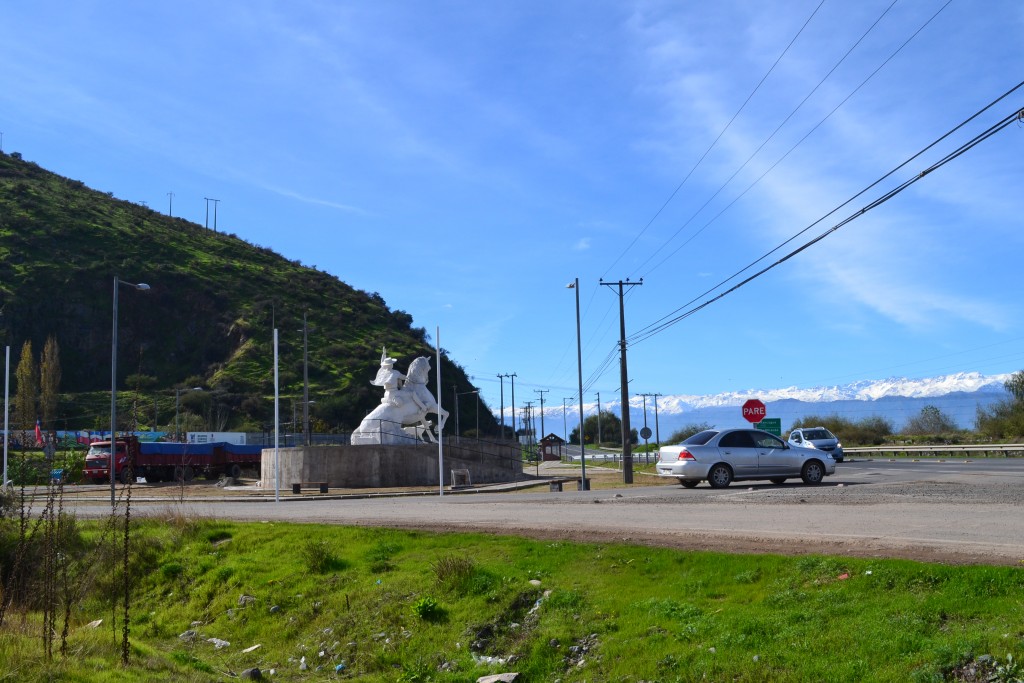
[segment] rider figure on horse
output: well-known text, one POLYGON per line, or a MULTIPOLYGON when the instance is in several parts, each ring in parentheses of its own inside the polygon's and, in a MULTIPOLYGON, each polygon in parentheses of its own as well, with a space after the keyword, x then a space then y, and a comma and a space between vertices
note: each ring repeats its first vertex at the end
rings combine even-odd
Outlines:
POLYGON ((392 367, 397 360, 387 356, 386 348, 382 347, 381 367, 371 384, 385 388, 384 397, 380 400, 383 405, 398 407, 404 402, 400 389, 406 379, 405 375, 392 367))

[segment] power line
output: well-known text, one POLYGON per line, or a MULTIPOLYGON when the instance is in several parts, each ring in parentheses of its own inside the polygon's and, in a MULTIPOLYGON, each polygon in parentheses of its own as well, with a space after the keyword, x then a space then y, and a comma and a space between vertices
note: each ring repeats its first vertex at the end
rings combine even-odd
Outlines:
POLYGON ((645 276, 658 269, 707 228, 772 171, 825 122, 899 53, 953 1, 949 0, 923 24, 835 107, 793 145, 759 177, 673 251, 664 254, 665 247, 673 240, 721 193, 754 158, 781 130, 878 24, 895 4, 895 0, 835 64, 829 71, 756 149, 747 158, 719 188, 656 250, 637 268, 642 268, 658 254, 663 254, 661 259, 645 276))
POLYGON ((888 201, 925 177, 1004 129, 1015 121, 1024 121, 1024 109, 1019 109, 965 143, 921 172, 880 196, 833 226, 774 262, 721 293, 678 315, 674 315, 693 303, 696 299, 709 294, 807 231, 840 208, 890 176, 911 161, 1023 86, 1021 82, 978 112, 928 146, 841 205, 768 252, 743 269, 671 313, 637 332, 632 338, 632 343, 640 343, 733 292, 812 246, 862 215, 888 201))
POLYGON ((660 215, 713 149, 761 87, 796 41, 824 3, 825 0, 821 1, 778 57, 744 101, 721 131, 691 168, 684 178, 664 202, 654 215, 625 248, 608 268, 602 276, 606 276, 609 272, 636 243, 660 215))
POLYGON ((638 335, 654 325, 695 302, 696 300, 713 292, 783 247, 787 244, 817 225, 872 189, 964 127, 1020 88, 1024 86, 1024 82, 1021 82, 937 139, 873 182, 794 235, 746 266, 694 298, 674 311, 637 332, 638 335))
MULTIPOLYGON (((893 59, 950 4, 952 0, 948 0, 897 48, 848 95, 760 176, 726 206, 680 246, 662 258, 650 271, 659 268, 730 208, 785 159, 854 95, 858 92, 883 68, 893 59)), ((663 244, 659 252, 687 226, 736 176, 779 131, 847 58, 888 13, 895 4, 894 0, 847 51, 772 133, 719 189, 667 240, 663 244)), ((613 265, 619 261, 624 253, 634 246, 637 241, 657 218, 728 129, 804 30, 820 8, 819 4, 789 44, 734 115, 665 203, 616 259, 613 265)), ((587 388, 592 387, 610 368, 615 358, 613 348, 587 379, 587 388)), ((753 263, 683 306, 690 305, 699 298, 713 291, 752 266, 753 263)), ((642 263, 640 267, 648 263, 658 251, 642 263)), ((596 335, 589 335, 591 343, 596 342, 596 335)), ((603 323, 610 311, 610 306, 599 326, 603 323)))

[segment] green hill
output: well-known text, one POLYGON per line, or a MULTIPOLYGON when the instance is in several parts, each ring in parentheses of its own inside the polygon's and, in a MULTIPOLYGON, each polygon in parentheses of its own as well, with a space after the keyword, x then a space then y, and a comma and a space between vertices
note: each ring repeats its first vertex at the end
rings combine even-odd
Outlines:
MULTIPOLYGON (((350 429, 380 401, 380 390, 368 384, 376 373, 382 345, 404 367, 418 355, 435 356, 425 329, 412 327, 411 315, 389 309, 380 295, 356 290, 335 277, 300 264, 230 234, 216 233, 184 219, 169 217, 52 173, 14 154, 0 153, 0 327, 16 364, 23 342, 30 340, 37 355, 50 335, 57 337, 61 352, 62 398, 56 428, 100 427, 109 411, 112 293, 114 278, 151 285, 146 293, 122 286, 119 295, 118 389, 139 412, 125 411, 126 420, 167 425, 173 419, 175 388, 203 387, 205 391, 182 394, 182 403, 205 417, 207 429, 260 429, 272 419, 273 377, 272 329, 279 329, 281 396, 302 401, 303 373, 302 318, 307 313, 310 395, 319 429, 350 429)), ((463 370, 442 354, 442 396, 473 389, 463 370)), ((481 431, 496 433, 496 423, 488 410, 481 410, 481 431)), ((462 406, 463 424, 475 423, 476 405, 462 406)))

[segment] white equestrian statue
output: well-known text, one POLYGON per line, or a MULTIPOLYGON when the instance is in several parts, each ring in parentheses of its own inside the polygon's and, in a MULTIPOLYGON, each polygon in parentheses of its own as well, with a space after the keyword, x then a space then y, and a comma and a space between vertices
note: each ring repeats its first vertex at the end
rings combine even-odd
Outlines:
POLYGON ((372 384, 385 387, 385 396, 377 407, 362 420, 359 426, 352 434, 351 444, 356 445, 385 444, 407 444, 436 439, 432 429, 433 423, 427 419, 427 414, 436 414, 439 420, 438 431, 442 430, 449 413, 439 406, 427 387, 430 367, 429 358, 419 356, 410 365, 407 377, 392 368, 395 359, 388 358, 385 350, 381 360, 381 368, 372 384))

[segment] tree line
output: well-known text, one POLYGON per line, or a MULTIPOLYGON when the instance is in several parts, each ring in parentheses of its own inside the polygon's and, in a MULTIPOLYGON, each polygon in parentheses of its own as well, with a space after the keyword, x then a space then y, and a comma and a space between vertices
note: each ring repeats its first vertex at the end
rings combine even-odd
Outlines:
POLYGON ((60 349, 55 337, 51 335, 47 340, 37 362, 31 341, 24 342, 15 372, 15 380, 16 388, 11 416, 13 430, 33 430, 38 419, 42 429, 46 430, 55 428, 61 378, 60 349))

